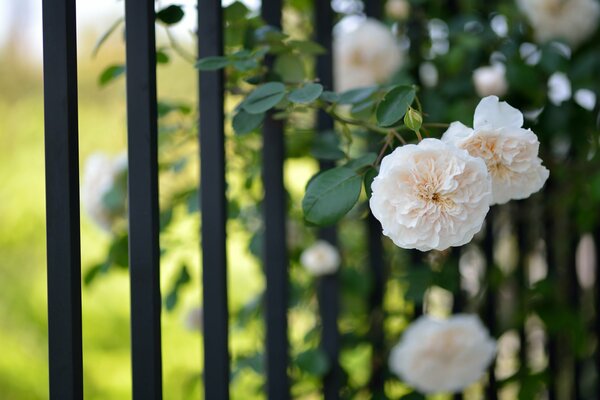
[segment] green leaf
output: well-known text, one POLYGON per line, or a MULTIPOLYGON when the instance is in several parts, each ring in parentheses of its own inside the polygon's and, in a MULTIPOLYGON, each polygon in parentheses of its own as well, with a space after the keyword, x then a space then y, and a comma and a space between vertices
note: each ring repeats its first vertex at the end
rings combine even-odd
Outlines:
POLYGON ((403 117, 414 100, 416 94, 414 88, 409 86, 398 86, 388 91, 378 105, 376 111, 376 115, 379 126, 389 126, 393 125, 403 117))
POLYGON ((201 59, 196 62, 195 67, 200 70, 205 71, 209 71, 221 69, 226 67, 230 65, 231 61, 227 57, 217 56, 206 57, 201 59))
POLYGON ((316 376, 323 376, 329 371, 330 367, 330 363, 328 359, 326 354, 320 349, 310 349, 299 354, 296 359, 296 363, 299 368, 303 371, 316 376))
POLYGON ((181 5, 171 5, 158 11, 156 15, 156 19, 162 22, 167 25, 177 24, 176 23, 182 20, 185 14, 181 5))
POLYGON ((372 192, 371 186, 373 181, 378 174, 378 170, 372 167, 370 167, 366 172, 364 176, 364 186, 367 197, 369 199, 371 198, 372 192))
POLYGON ((185 115, 189 114, 191 112, 191 108, 189 104, 181 102, 174 102, 162 100, 158 100, 157 104, 158 116, 163 117, 168 114, 172 112, 177 111, 185 115))
POLYGON ((252 58, 244 58, 246 59, 241 59, 233 61, 233 67, 237 70, 243 72, 251 70, 258 67, 259 65, 258 61, 252 58))
POLYGON ((291 102, 296 103, 305 104, 310 103, 315 100, 320 96, 323 91, 323 85, 316 83, 308 83, 303 86, 299 88, 292 91, 288 96, 288 98, 291 102))
POLYGON ((288 46, 298 50, 301 53, 307 55, 317 55, 324 54, 328 51, 324 47, 317 43, 309 40, 291 40, 287 42, 288 46))
POLYGON ((255 30, 254 33, 256 40, 260 42, 265 42, 271 44, 275 43, 280 42, 288 37, 288 36, 280 31, 277 27, 269 25, 265 25, 255 30))
POLYGON ((421 113, 411 107, 410 106, 404 117, 404 123, 407 127, 415 132, 419 132, 422 125, 423 119, 421 113))
POLYGON ((322 100, 331 103, 335 103, 339 101, 340 97, 337 93, 330 91, 323 91, 320 97, 322 100))
POLYGON ((106 68, 101 74, 98 82, 100 86, 104 86, 123 74, 125 71, 125 66, 121 64, 119 65, 112 65, 106 68))
POLYGON ((165 298, 164 303, 165 307, 167 311, 172 311, 177 304, 179 296, 179 292, 181 288, 191 281, 191 278, 187 269, 187 265, 182 265, 176 280, 173 285, 171 289, 165 298))
POLYGON ((224 8, 224 14, 226 21, 231 22, 238 21, 244 19, 250 10, 240 1, 236 1, 224 8))
POLYGON ((265 112, 272 108, 276 105, 284 98, 286 89, 284 84, 280 82, 270 82, 256 88, 256 89, 249 94, 242 104, 242 108, 247 112, 251 114, 260 114, 265 112))
POLYGON ((124 21, 124 17, 121 17, 112 24, 109 28, 104 34, 100 36, 94 47, 92 51, 92 57, 95 57, 99 51, 102 46, 116 30, 124 21))
POLYGON ((335 132, 331 131, 326 131, 328 132, 323 132, 317 135, 311 149, 311 155, 316 158, 322 160, 338 160, 344 157, 345 153, 339 148, 340 140, 339 142, 339 137, 335 132))
POLYGON ((371 165, 375 162, 377 158, 377 154, 370 152, 358 158, 350 160, 349 162, 344 165, 344 167, 350 169, 355 170, 359 170, 367 166, 371 165))
POLYGON ((254 114, 250 114, 242 109, 237 112, 233 118, 232 122, 232 126, 236 134, 241 135, 249 133, 253 131, 259 127, 262 123, 264 119, 265 113, 254 114))
POLYGON ((369 87, 352 89, 339 94, 339 98, 337 102, 340 104, 354 104, 362 102, 366 100, 378 90, 378 86, 371 86, 369 87))
POLYGON ((156 62, 159 64, 164 64, 168 63, 170 58, 169 58, 168 54, 163 51, 160 50, 156 52, 156 62))
POLYGON ((293 83, 299 83, 304 81, 305 75, 303 60, 298 56, 290 53, 285 53, 280 55, 276 58, 273 66, 273 70, 283 81, 293 83))
POLYGON ((353 170, 342 167, 338 167, 326 171, 318 175, 311 180, 307 186, 306 192, 302 204, 305 220, 310 223, 320 226, 330 225, 336 222, 352 209, 359 197, 361 190, 361 186, 362 180, 360 175, 356 174, 353 170))

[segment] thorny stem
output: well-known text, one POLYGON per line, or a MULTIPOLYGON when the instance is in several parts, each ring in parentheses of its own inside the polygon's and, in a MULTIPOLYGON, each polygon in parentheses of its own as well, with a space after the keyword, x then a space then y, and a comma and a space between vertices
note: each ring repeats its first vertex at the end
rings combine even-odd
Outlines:
POLYGON ((382 158, 389 146, 392 144, 394 136, 391 130, 387 135, 386 138, 384 146, 382 147, 374 164, 374 166, 376 166, 380 164, 382 158))
POLYGON ((350 118, 344 117, 338 114, 331 108, 327 107, 328 108, 324 108, 324 111, 336 120, 343 123, 362 127, 372 131, 380 133, 386 134, 390 131, 388 129, 382 128, 364 121, 359 120, 350 118))
POLYGON ((420 130, 416 130, 414 131, 417 137, 419 143, 420 142, 423 140, 422 134, 421 136, 420 130))

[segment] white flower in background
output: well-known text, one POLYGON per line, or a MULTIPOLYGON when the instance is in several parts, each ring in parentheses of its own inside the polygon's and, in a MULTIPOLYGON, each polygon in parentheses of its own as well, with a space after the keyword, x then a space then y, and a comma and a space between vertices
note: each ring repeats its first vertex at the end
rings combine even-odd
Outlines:
POLYGON ((189 309, 184 318, 184 327, 190 331, 203 331, 203 307, 194 307, 189 309))
POLYGON ((392 31, 379 21, 372 19, 363 19, 351 29, 336 29, 334 35, 333 49, 335 86, 337 91, 341 92, 355 88, 367 86, 385 82, 398 70, 402 63, 402 52, 392 31))
POLYGON ((410 13, 410 3, 406 0, 388 0, 385 5, 385 9, 386 13, 389 17, 394 18, 399 20, 403 20, 407 19, 410 13))
POLYGON ((397 246, 408 249, 414 248, 424 251, 433 249, 444 250, 451 246, 460 246, 467 243, 480 230, 488 210, 491 199, 491 181, 484 162, 478 158, 471 157, 467 152, 436 139, 424 139, 417 145, 406 145, 396 149, 382 160, 379 173, 372 183, 372 196, 370 200, 370 207, 373 214, 382 224, 383 234, 389 237, 397 246))
POLYGON ((503 15, 501 14, 497 14, 491 19, 490 24, 491 27, 495 34, 499 36, 500 37, 506 37, 508 33, 509 30, 507 18, 503 15))
POLYGON ((576 47, 589 37, 594 34, 598 26, 600 15, 600 5, 597 0, 517 0, 520 7, 529 20, 534 32, 535 39, 539 42, 546 42, 553 39, 564 39, 571 46, 576 47))
POLYGON ((542 164, 542 160, 538 157, 539 143, 537 136, 530 129, 523 129, 523 117, 522 113, 505 102, 500 102, 497 96, 489 96, 481 100, 475 111, 474 118, 474 129, 468 127, 459 122, 453 122, 442 137, 442 141, 452 144, 469 152, 472 156, 482 158, 485 162, 492 178, 493 197, 492 204, 502 204, 514 199, 523 199, 540 190, 549 176, 549 172, 542 164))
POLYGON ((519 45, 519 53, 521 57, 527 65, 537 65, 540 61, 542 56, 542 52, 536 44, 526 42, 519 45))
POLYGON ((90 217, 98 226, 107 231, 111 231, 115 222, 126 217, 127 175, 127 155, 124 153, 113 158, 103 153, 94 153, 88 157, 86 161, 81 189, 81 198, 84 208, 90 217))
POLYGON ((578 89, 574 95, 574 99, 577 104, 586 110, 591 111, 595 108, 596 104, 596 100, 597 100, 595 92, 589 89, 578 89))
POLYGON ((311 246, 303 251, 300 257, 301 264, 314 276, 321 276, 335 273, 338 269, 341 263, 341 259, 338 249, 325 240, 319 240, 311 246))
POLYGON ((419 67, 419 77, 421 82, 424 86, 429 88, 434 87, 438 84, 439 74, 436 66, 431 62, 423 62, 419 67))
POLYGON ((407 383, 423 393, 447 393, 460 391, 474 383, 480 379, 495 356, 496 350, 496 343, 477 317, 473 315, 459 314, 444 320, 425 316, 421 317, 409 325, 398 344, 391 351, 389 361, 390 370, 407 383))
POLYGON ((480 97, 484 97, 492 95, 503 96, 508 91, 508 83, 506 77, 506 70, 505 65, 498 63, 488 66, 480 67, 474 70, 473 75, 473 80, 476 91, 480 97))
POLYGON ((567 76, 561 72, 554 72, 550 77, 548 81, 548 96, 550 100, 554 105, 559 106, 565 101, 570 100, 572 92, 571 83, 567 76))

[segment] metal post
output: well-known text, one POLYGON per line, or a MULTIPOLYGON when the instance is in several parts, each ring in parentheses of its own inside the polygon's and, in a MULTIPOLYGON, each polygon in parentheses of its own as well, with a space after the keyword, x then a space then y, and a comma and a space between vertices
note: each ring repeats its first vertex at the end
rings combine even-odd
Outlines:
MULTIPOLYGON (((229 399, 228 311, 227 298, 227 268, 226 243, 227 202, 226 198, 223 95, 224 84, 222 71, 200 71, 199 76, 200 90, 199 94, 200 108, 199 133, 200 137, 200 159, 201 205, 206 212, 201 213, 203 292, 203 310, 204 326, 211 328, 204 331, 204 399, 229 399)), ((223 29, 221 0, 198 0, 198 50, 199 58, 223 55, 223 29)))
POLYGON ((81 305, 80 219, 79 196, 77 78, 75 0, 43 0, 44 92, 45 164, 46 188, 47 265, 50 398, 58 400, 81 399, 83 395, 81 305))
POLYGON ((162 398, 161 337, 160 315, 161 311, 160 278, 158 178, 156 78, 155 31, 155 13, 153 0, 126 0, 125 7, 127 86, 128 146, 129 174, 129 244, 131 307, 132 382, 134 399, 145 400, 162 398))

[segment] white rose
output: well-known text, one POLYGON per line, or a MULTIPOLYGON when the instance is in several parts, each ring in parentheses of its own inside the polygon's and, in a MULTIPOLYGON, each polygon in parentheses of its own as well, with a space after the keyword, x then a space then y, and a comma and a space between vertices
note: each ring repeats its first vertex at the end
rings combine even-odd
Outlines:
POLYGON ((85 164, 82 184, 81 189, 81 199, 85 210, 93 221, 100 227, 106 231, 111 231, 115 222, 126 217, 127 173, 127 155, 123 153, 112 159, 104 153, 95 153, 88 157, 85 164))
POLYGON ((442 141, 452 144, 469 152, 472 156, 482 158, 486 164, 492 179, 493 204, 502 204, 514 199, 523 199, 540 190, 549 176, 549 172, 542 164, 542 160, 538 157, 539 143, 537 137, 531 130, 522 128, 523 122, 523 117, 522 113, 505 102, 500 102, 496 96, 489 96, 481 100, 475 111, 474 118, 474 130, 458 122, 453 122, 442 137, 442 141))
POLYGON ((495 356, 496 350, 496 343, 477 317, 473 315, 459 314, 445 320, 436 319, 428 316, 423 316, 411 323, 404 333, 401 340, 391 351, 389 361, 390 370, 397 375, 407 383, 423 393, 439 393, 458 392, 479 380, 495 356))
POLYGON ((538 42, 546 42, 552 39, 564 39, 573 47, 577 46, 594 34, 598 26, 600 14, 600 4, 595 0, 517 0, 520 7, 529 20, 534 32, 535 37, 538 42))
POLYGON ((333 49, 334 63, 334 77, 336 90, 341 92, 355 88, 373 85, 384 82, 390 78, 393 73, 397 71, 402 62, 402 53, 394 35, 388 27, 375 19, 364 19, 348 31, 337 29, 334 35, 333 49))
POLYGON ((404 20, 407 19, 410 13, 410 3, 406 0, 388 0, 385 5, 386 14, 390 17, 400 20, 404 20))
POLYGON ((203 311, 202 307, 194 307, 189 309, 184 318, 184 327, 190 331, 203 331, 203 311))
POLYGON ((465 151, 435 139, 424 139, 417 145, 406 145, 396 149, 382 160, 379 173, 372 183, 372 196, 370 200, 370 207, 373 214, 382 224, 383 234, 389 237, 398 247, 410 249, 414 248, 424 251, 433 249, 444 250, 451 246, 460 246, 467 243, 480 230, 488 210, 491 199, 491 181, 484 162, 480 159, 472 157, 465 151))
POLYGON ((300 259, 301 264, 314 276, 321 276, 335 273, 338 269, 341 263, 341 258, 337 248, 326 241, 320 240, 302 252, 300 259))
POLYGON ((567 75, 561 72, 555 72, 549 77, 548 84, 548 97, 552 104, 559 106, 565 101, 569 100, 572 94, 572 90, 571 83, 567 75))
POLYGON ((508 83, 506 79, 506 70, 504 64, 497 63, 490 66, 480 67, 473 71, 473 81, 477 94, 481 97, 485 97, 490 95, 503 96, 508 91, 508 83))
POLYGON ((431 62, 423 62, 419 67, 419 78, 421 82, 424 86, 429 88, 434 87, 438 84, 439 74, 436 66, 431 62))

